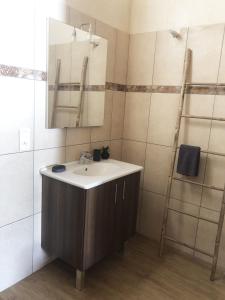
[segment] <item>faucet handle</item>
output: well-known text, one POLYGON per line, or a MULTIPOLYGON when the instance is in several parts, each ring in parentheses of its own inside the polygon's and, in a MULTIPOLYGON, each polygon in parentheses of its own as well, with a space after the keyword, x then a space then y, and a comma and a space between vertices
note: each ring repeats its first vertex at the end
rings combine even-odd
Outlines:
POLYGON ((80 163, 84 164, 85 163, 90 163, 92 161, 93 157, 93 156, 90 152, 86 151, 82 151, 80 155, 80 163))

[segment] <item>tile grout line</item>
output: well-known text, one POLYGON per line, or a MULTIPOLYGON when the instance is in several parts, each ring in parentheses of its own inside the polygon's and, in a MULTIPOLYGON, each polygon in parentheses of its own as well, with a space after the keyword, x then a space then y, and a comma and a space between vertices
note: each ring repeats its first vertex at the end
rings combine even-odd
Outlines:
MULTIPOLYGON (((143 169, 144 167, 143 174, 143 178, 142 187, 142 191, 144 188, 145 177, 146 171, 146 162, 147 152, 148 142, 147 144, 150 127, 151 110, 152 98, 152 92, 149 97, 149 104, 147 129, 147 133, 145 145, 144 162, 143 169)), ((151 81, 153 85, 154 77, 155 68, 156 58, 156 53, 158 36, 156 31, 155 36, 154 54, 153 61, 153 69, 151 81)), ((141 195, 140 216, 141 214, 142 216, 143 204, 143 192, 141 195)), ((139 228, 141 231, 141 217, 139 220, 139 228)))

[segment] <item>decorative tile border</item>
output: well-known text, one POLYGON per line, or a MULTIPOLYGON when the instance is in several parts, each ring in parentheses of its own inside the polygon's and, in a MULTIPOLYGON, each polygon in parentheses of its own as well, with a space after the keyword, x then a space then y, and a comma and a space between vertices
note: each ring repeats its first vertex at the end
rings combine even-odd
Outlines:
POLYGON ((19 78, 31 80, 46 81, 47 79, 47 73, 42 71, 30 69, 21 68, 19 67, 11 66, 0 64, 0 76, 4 76, 11 77, 19 78))
MULTIPOLYGON (((109 82, 106 82, 106 85, 90 85, 84 88, 87 91, 99 91, 99 92, 107 90, 116 91, 126 92, 147 93, 173 93, 175 94, 180 93, 181 86, 152 85, 128 85, 109 82)), ((0 76, 4 76, 24 79, 42 81, 47 81, 47 72, 31 69, 23 68, 1 64, 0 65, 0 76)), ((225 95, 225 84, 198 83, 194 84, 187 84, 186 89, 186 94, 214 95, 225 95)), ((78 83, 65 83, 59 85, 59 91, 79 91, 80 87, 78 83)), ((49 85, 49 90, 54 90, 54 85, 49 85)))

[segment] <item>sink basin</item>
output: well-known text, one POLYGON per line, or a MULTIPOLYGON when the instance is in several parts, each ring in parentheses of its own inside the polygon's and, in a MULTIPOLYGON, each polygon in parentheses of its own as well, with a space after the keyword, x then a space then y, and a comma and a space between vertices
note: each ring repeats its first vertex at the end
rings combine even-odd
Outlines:
POLYGON ((88 165, 77 167, 73 173, 77 175, 86 176, 103 176, 116 173, 118 171, 121 169, 119 166, 111 163, 107 163, 101 162, 103 163, 95 163, 88 165))
POLYGON ((137 172, 142 171, 143 167, 131 164, 124 162, 111 159, 106 160, 108 161, 94 162, 88 164, 82 165, 77 161, 71 162, 65 164, 66 168, 65 172, 59 173, 52 173, 52 166, 48 166, 41 169, 40 172, 41 174, 78 187, 85 189, 89 189, 97 186, 102 184, 133 173, 137 172))

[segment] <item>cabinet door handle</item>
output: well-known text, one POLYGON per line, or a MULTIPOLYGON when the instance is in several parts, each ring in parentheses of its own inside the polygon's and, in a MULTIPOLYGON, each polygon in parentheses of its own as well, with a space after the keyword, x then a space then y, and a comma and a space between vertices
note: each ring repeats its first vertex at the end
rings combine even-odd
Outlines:
POLYGON ((115 192, 115 200, 114 198, 115 202, 115 206, 117 203, 117 194, 118 188, 116 183, 115 192))
POLYGON ((124 179, 123 188, 123 199, 125 199, 126 185, 126 181, 124 179))

